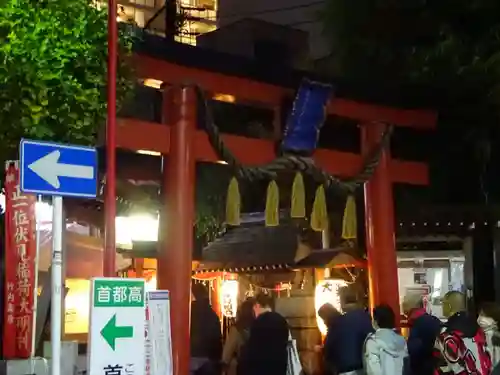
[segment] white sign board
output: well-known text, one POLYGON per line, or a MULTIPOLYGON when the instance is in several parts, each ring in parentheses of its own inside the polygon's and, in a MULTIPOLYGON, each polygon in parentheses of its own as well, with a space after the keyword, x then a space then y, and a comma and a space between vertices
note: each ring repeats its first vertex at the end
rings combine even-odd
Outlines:
POLYGON ((147 375, 172 375, 173 371, 172 364, 171 334, 170 319, 170 302, 169 291, 152 291, 147 293, 147 306, 148 310, 147 331, 147 346, 146 361, 147 375))
POLYGON ((145 365, 145 283, 142 279, 96 278, 92 280, 91 296, 89 342, 89 375, 144 375, 145 365))

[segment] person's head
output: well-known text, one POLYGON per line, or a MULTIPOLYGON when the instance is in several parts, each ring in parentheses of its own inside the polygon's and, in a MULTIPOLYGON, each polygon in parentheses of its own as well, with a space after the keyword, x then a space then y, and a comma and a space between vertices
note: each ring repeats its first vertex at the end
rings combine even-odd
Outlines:
POLYGON ((254 307, 256 301, 252 298, 248 298, 242 302, 238 309, 236 317, 236 326, 240 329, 248 329, 252 323, 255 318, 254 307))
POLYGON ((424 306, 423 297, 417 294, 407 294, 404 298, 402 305, 402 309, 404 314, 408 316, 411 312, 413 310, 418 309, 422 309, 424 306))
POLYGON ((374 308, 373 313, 373 325, 375 329, 381 328, 386 329, 395 329, 395 314, 391 307, 387 305, 382 304, 374 308))
POLYGON ((198 301, 209 300, 209 293, 207 288, 201 283, 192 283, 191 292, 192 296, 191 296, 193 301, 198 301))
POLYGON ((329 326, 332 321, 337 317, 341 315, 339 311, 332 305, 328 303, 326 303, 320 307, 318 311, 318 315, 324 322, 326 326, 329 326))
POLYGON ((442 300, 442 304, 443 314, 447 318, 459 312, 465 311, 466 307, 466 299, 464 294, 458 291, 451 291, 446 293, 442 300))
POLYGON ((482 305, 480 311, 478 318, 478 324, 483 328, 487 328, 496 325, 498 326, 500 321, 500 307, 497 303, 489 302, 482 305))
POLYGON ((342 310, 346 312, 354 310, 359 309, 361 308, 361 304, 355 291, 348 287, 344 287, 339 290, 339 293, 342 306, 342 310))
POLYGON ((256 296, 255 301, 254 307, 254 312, 256 317, 265 312, 272 311, 274 305, 272 297, 270 295, 261 293, 256 296))

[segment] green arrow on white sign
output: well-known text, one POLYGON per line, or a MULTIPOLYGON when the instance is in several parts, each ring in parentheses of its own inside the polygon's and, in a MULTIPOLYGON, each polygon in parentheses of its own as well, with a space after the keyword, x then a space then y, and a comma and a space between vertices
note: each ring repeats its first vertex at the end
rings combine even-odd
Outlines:
POLYGON ((90 337, 89 360, 89 374, 103 373, 103 369, 109 366, 134 366, 134 375, 143 375, 145 366, 145 336, 144 332, 146 312, 145 307, 145 281, 141 279, 97 278, 92 280, 92 301, 90 309, 90 337))
POLYGON ((133 326, 118 326, 116 322, 116 313, 108 322, 101 331, 102 336, 113 350, 115 350, 116 345, 116 340, 119 338, 133 338, 133 326))

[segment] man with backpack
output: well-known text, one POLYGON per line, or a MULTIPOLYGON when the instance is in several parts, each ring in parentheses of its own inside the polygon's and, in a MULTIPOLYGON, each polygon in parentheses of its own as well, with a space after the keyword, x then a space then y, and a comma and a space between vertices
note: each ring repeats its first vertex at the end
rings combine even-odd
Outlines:
POLYGON ((457 291, 451 291, 446 294, 443 299, 443 313, 448 319, 436 341, 436 351, 437 363, 435 371, 436 375, 490 375, 492 370, 492 363, 490 354, 487 347, 484 331, 478 325, 476 319, 469 316, 466 312, 465 296, 461 293, 457 291))

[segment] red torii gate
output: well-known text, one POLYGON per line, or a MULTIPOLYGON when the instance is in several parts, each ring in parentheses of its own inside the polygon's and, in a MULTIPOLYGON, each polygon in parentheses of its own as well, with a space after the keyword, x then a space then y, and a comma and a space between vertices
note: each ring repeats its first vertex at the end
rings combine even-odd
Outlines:
MULTIPOLYGON (((219 161, 204 131, 196 129, 197 101, 194 88, 185 87, 174 90, 168 90, 163 103, 164 124, 153 123, 132 119, 118 119, 117 147, 132 150, 146 150, 168 155, 168 164, 162 174, 167 193, 161 214, 157 280, 159 288, 171 290, 171 318, 174 370, 174 375, 187 375, 189 371, 189 333, 190 299, 194 215, 195 161, 215 162, 219 161)), ((428 169, 426 164, 391 159, 389 150, 384 150, 374 176, 365 186, 366 240, 368 258, 370 297, 370 304, 388 303, 399 317, 399 300, 394 227, 394 216, 392 182, 420 185, 428 185, 428 169)), ((437 119, 436 112, 421 110, 402 110, 337 98, 328 103, 328 113, 357 120, 361 123, 362 155, 331 150, 319 149, 313 154, 316 165, 337 176, 348 177, 355 175, 361 168, 364 155, 377 145, 385 128, 385 123, 420 129, 434 129, 437 119)), ((274 109, 277 125, 283 97, 292 93, 289 89, 251 80, 183 66, 144 55, 135 55, 135 64, 140 78, 157 80, 169 85, 181 85, 186 82, 194 82, 209 92, 234 96, 238 100, 257 102, 274 109)), ((274 143, 267 140, 253 139, 232 135, 223 135, 224 142, 242 164, 255 165, 268 163, 275 158, 274 143)), ((278 126, 275 133, 281 134, 278 126)))

